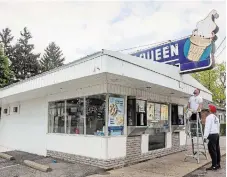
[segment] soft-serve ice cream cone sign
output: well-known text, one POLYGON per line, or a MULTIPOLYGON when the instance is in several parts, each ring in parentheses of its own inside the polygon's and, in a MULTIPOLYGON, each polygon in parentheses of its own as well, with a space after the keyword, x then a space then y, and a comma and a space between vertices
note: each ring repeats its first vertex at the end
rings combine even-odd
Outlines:
POLYGON ((217 39, 216 35, 219 29, 215 22, 215 21, 219 16, 216 10, 212 10, 207 17, 197 23, 196 28, 192 32, 190 36, 174 41, 170 41, 158 46, 153 47, 148 49, 136 52, 131 55, 135 56, 139 56, 138 57, 173 65, 179 65, 180 69, 180 73, 187 73, 194 72, 211 69, 214 65, 214 54, 215 46, 214 44, 217 39))

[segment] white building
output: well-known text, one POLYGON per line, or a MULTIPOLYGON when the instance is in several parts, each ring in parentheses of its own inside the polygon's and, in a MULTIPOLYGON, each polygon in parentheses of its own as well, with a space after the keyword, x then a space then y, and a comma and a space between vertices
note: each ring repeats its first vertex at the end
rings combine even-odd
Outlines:
POLYGON ((9 86, 0 90, 0 106, 2 110, 0 124, 0 145, 9 148, 28 152, 46 156, 48 155, 98 166, 105 168, 110 168, 144 160, 183 150, 185 143, 185 134, 181 127, 184 127, 183 108, 187 103, 189 97, 195 88, 201 89, 201 96, 211 102, 213 97, 210 92, 198 82, 189 75, 180 75, 177 67, 147 60, 111 51, 103 50, 102 51, 91 55, 61 67, 23 81, 9 86))

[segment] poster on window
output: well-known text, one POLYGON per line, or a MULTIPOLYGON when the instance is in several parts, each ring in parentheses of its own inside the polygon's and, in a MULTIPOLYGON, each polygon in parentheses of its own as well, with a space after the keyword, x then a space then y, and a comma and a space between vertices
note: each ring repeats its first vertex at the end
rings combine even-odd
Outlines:
POLYGON ((160 120, 161 116, 161 108, 160 104, 155 104, 155 120, 158 121, 160 120))
POLYGON ((124 126, 124 98, 110 97, 109 100, 109 118, 108 125, 109 127, 118 126, 124 126))
POLYGON ((168 120, 168 105, 161 105, 161 120, 168 120))
POLYGON ((154 116, 155 110, 154 103, 147 103, 147 120, 150 121, 154 121, 155 119, 155 114, 154 116))
POLYGON ((136 100, 136 107, 137 105, 136 111, 141 113, 145 113, 145 104, 146 102, 142 100, 136 100))
POLYGON ((179 116, 178 123, 180 125, 184 125, 184 107, 182 106, 178 106, 178 118, 179 116))
POLYGON ((178 115, 182 115, 182 117, 184 113, 184 109, 183 106, 178 106, 178 115))

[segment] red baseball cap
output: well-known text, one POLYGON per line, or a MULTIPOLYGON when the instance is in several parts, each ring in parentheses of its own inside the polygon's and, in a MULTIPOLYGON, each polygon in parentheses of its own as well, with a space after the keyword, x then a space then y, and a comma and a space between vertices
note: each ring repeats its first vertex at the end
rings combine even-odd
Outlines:
POLYGON ((215 106, 211 104, 209 104, 209 109, 211 113, 216 113, 216 106, 215 106))

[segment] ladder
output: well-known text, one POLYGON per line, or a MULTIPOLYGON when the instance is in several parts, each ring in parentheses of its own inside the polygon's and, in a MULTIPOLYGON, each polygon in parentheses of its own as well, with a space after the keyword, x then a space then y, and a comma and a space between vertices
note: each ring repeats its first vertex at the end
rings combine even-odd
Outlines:
MULTIPOLYGON (((188 143, 191 143, 192 148, 190 154, 185 154, 186 158, 185 156, 184 162, 189 157, 193 158, 197 160, 197 163, 200 163, 200 155, 204 155, 207 161, 207 154, 205 145, 204 141, 203 130, 200 118, 199 117, 199 113, 196 114, 196 120, 191 120, 190 117, 192 116, 189 116, 187 117, 188 114, 186 112, 186 129, 185 128, 186 134, 186 146, 188 150, 188 143), (191 140, 190 141, 190 142, 187 141, 191 140), (196 142, 195 140, 196 137, 196 142)), ((188 111, 190 111, 189 109, 188 111)))

